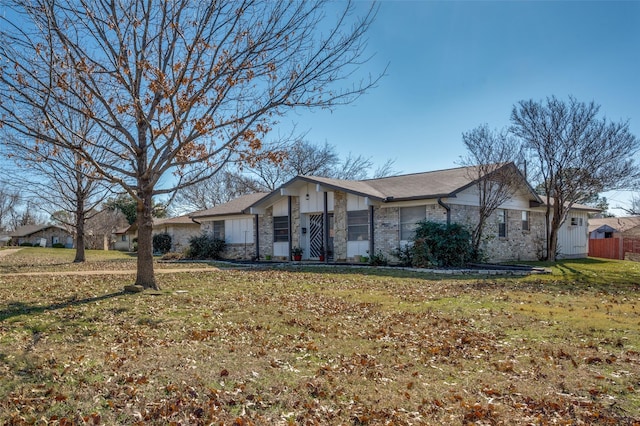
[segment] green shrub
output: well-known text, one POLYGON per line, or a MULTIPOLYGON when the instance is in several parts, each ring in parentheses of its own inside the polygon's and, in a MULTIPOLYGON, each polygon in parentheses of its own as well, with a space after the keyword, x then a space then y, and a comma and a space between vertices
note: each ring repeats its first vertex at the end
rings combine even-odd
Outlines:
POLYGON ((25 247, 32 247, 33 245, 32 243, 28 242, 24 242, 20 244, 20 246, 25 247))
POLYGON ((398 265, 403 266, 411 267, 413 260, 413 248, 411 244, 406 244, 393 250, 392 255, 398 259, 398 265))
POLYGON ((53 246, 51 247, 56 248, 65 248, 65 244, 61 243, 55 243, 51 245, 53 246))
POLYGON ((172 242, 172 238, 170 234, 166 233, 161 233, 153 235, 153 248, 154 252, 163 254, 168 253, 171 249, 172 242))
POLYGON ((195 259, 220 259, 226 244, 224 240, 218 239, 209 234, 204 234, 192 237, 189 241, 188 257, 195 259))
POLYGON ((389 263, 387 258, 380 250, 376 253, 371 255, 368 261, 372 266, 385 266, 389 263))
POLYGON ((456 267, 463 266, 471 262, 476 262, 479 258, 479 253, 474 250, 472 246, 472 236, 470 231, 462 225, 456 224, 445 224, 427 221, 423 221, 418 225, 411 249, 412 253, 411 264, 416 267, 428 267, 432 266, 441 267, 456 267))

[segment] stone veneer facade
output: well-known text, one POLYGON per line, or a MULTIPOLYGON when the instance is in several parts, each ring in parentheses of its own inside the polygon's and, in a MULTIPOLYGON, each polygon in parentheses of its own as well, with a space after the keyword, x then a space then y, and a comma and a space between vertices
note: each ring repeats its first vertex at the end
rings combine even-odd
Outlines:
MULTIPOLYGON (((495 262, 514 260, 536 260, 540 258, 544 245, 544 233, 545 225, 543 212, 529 211, 529 230, 522 230, 522 210, 507 209, 507 237, 497 237, 498 231, 497 212, 486 221, 484 237, 481 247, 486 261, 495 262)), ((373 211, 374 248, 376 254, 381 253, 392 263, 398 260, 392 255, 400 245, 400 207, 386 205, 382 207, 375 207, 373 211)), ((355 260, 347 257, 347 193, 339 191, 334 191, 334 238, 333 242, 334 260, 338 262, 355 260)), ((273 207, 268 207, 265 214, 259 216, 260 259, 273 253, 273 207)), ((478 213, 478 207, 451 204, 451 222, 470 227, 475 223, 478 213)), ((300 204, 299 197, 292 197, 291 203, 292 217, 292 236, 291 247, 299 246, 300 212, 300 204)), ((447 211, 440 205, 432 203, 425 206, 425 219, 446 224, 447 211)), ((275 260, 289 260, 282 257, 275 260)))
POLYGON ((334 239, 333 243, 334 253, 334 261, 347 261, 347 195, 345 192, 337 191, 334 194, 334 239))

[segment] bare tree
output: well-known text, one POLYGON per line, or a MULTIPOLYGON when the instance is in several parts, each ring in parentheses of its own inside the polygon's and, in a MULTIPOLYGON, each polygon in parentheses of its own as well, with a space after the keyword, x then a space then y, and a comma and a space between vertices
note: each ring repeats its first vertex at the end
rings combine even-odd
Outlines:
MULTIPOLYGON (((258 192, 270 192, 291 179, 299 175, 307 175, 330 177, 340 179, 365 179, 373 165, 371 160, 360 155, 356 156, 350 154, 342 161, 334 146, 327 143, 319 145, 303 140, 287 145, 279 144, 267 145, 262 149, 266 152, 280 153, 279 161, 259 161, 251 166, 234 169, 229 163, 215 176, 179 191, 173 201, 176 210, 183 211, 203 210, 228 201, 242 195, 258 192)), ((393 160, 389 160, 375 170, 373 177, 384 177, 393 173, 393 160)))
POLYGON ((20 201, 20 197, 17 191, 11 189, 5 185, 1 185, 0 188, 0 229, 5 230, 10 227, 11 219, 15 214, 15 213, 20 201))
POLYGON ((208 179, 184 188, 179 191, 174 198, 173 203, 176 209, 185 213, 200 210, 205 210, 227 202, 242 195, 258 192, 262 191, 262 186, 240 173, 231 171, 229 167, 226 167, 215 175, 208 179))
POLYGON ((375 5, 361 18, 353 17, 353 5, 348 2, 337 16, 329 16, 323 0, 303 2, 252 0, 236 2, 206 2, 186 0, 159 3, 140 0, 13 0, 13 22, 5 17, 0 36, 1 74, 0 106, 3 127, 46 144, 65 144, 97 168, 102 176, 122 186, 138 203, 138 255, 136 284, 149 288, 158 288, 153 269, 152 244, 152 198, 202 181, 218 172, 228 160, 254 162, 263 138, 282 115, 295 108, 328 108, 349 103, 375 84, 378 76, 348 85, 358 67, 366 60, 364 37, 376 12, 375 5), (68 124, 55 112, 65 107, 94 121, 108 138, 106 142, 89 139, 80 147, 50 135, 68 124), (116 164, 100 162, 86 147, 89 143, 120 158, 116 164))
MULTIPOLYGON (((24 197, 30 198, 37 202, 41 209, 48 214, 75 236, 75 263, 86 261, 85 246, 85 222, 98 212, 96 208, 111 191, 112 186, 106 181, 100 179, 94 166, 83 158, 78 151, 64 147, 64 141, 55 145, 51 144, 40 144, 35 140, 27 138, 17 138, 10 134, 3 139, 3 147, 7 155, 14 159, 24 172, 16 175, 14 179, 20 181, 21 191, 24 197)), ((69 124, 67 129, 61 129, 58 136, 75 145, 81 146, 88 137, 91 131, 88 120, 83 117, 74 117, 68 116, 69 124), (77 118, 83 119, 79 124, 77 118)), ((107 162, 104 157, 108 153, 91 145, 86 148, 98 161, 107 162)))
POLYGON ((569 211, 574 204, 584 202, 595 194, 610 190, 629 188, 637 181, 639 170, 633 158, 640 148, 640 142, 629 130, 628 121, 616 123, 598 117, 600 107, 592 102, 583 103, 570 96, 568 102, 551 97, 543 101, 523 100, 513 107, 511 116, 512 132, 522 140, 524 147, 530 150, 536 158, 537 177, 543 188, 546 199, 546 222, 547 226, 546 253, 547 260, 555 260, 558 246, 558 231, 566 219, 569 211))
POLYGON ((526 180, 515 165, 523 160, 518 141, 505 130, 500 131, 491 129, 485 124, 462 134, 462 138, 467 150, 467 155, 462 157, 462 165, 474 167, 469 168, 470 177, 475 183, 478 193, 478 220, 472 232, 473 248, 477 251, 480 247, 484 231, 488 220, 499 207, 507 201, 511 199, 522 186, 522 182, 526 180))
POLYGON ((632 216, 640 216, 640 193, 632 193, 630 200, 630 204, 628 207, 624 207, 620 206, 614 207, 616 209, 621 210, 626 214, 632 216))

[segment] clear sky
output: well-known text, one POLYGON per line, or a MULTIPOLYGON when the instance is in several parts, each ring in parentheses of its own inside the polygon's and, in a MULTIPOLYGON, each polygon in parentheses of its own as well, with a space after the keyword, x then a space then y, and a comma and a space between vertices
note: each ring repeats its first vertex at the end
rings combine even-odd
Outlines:
MULTIPOLYGON (((296 121, 298 131, 309 130, 306 139, 313 142, 333 144, 344 157, 350 152, 370 157, 377 165, 394 158, 396 170, 403 174, 456 167, 465 151, 461 138, 462 133, 484 123, 493 128, 508 126, 512 106, 522 99, 542 100, 551 95, 564 99, 571 95, 584 102, 593 101, 601 106, 601 113, 611 120, 629 120, 631 130, 640 138, 640 2, 551 1, 381 1, 379 13, 369 33, 368 50, 375 55, 361 70, 377 74, 388 65, 387 74, 374 89, 350 105, 337 108, 334 112, 323 111, 289 116, 287 120, 296 121)), ((626 203, 629 193, 606 193, 612 207, 626 203)), ((364 10, 370 3, 356 3, 357 8, 364 10)))

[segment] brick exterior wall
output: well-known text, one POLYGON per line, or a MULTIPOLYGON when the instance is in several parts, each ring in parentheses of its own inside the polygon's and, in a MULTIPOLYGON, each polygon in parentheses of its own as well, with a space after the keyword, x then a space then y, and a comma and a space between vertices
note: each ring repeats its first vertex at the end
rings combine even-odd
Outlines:
MULTIPOLYGON (((497 262, 515 260, 536 260, 540 258, 544 245, 544 213, 533 211, 529 212, 529 231, 522 231, 521 210, 507 210, 507 237, 498 237, 498 228, 497 213, 493 214, 487 221, 481 248, 485 257, 484 261, 497 262)), ((380 252, 392 262, 397 260, 393 254, 400 244, 400 207, 386 207, 374 207, 374 230, 375 254, 380 252)), ((339 191, 334 191, 334 237, 333 244, 335 261, 340 262, 351 260, 347 258, 347 193, 339 191)), ((265 255, 273 255, 273 207, 269 207, 259 218, 260 259, 265 259, 265 255)), ((451 212, 451 223, 457 223, 470 227, 477 221, 478 207, 450 204, 451 212)), ((291 246, 299 246, 301 219, 299 197, 292 197, 292 237, 291 246)), ((434 202, 425 206, 425 215, 427 220, 446 224, 447 210, 434 202)), ((241 244, 229 249, 228 258, 245 258, 245 246, 241 244)), ((255 255, 255 245, 246 248, 249 258, 255 255)), ((278 258, 273 260, 289 260, 284 257, 278 258)))
POLYGON ((390 259, 394 259, 391 255, 399 246, 400 231, 399 222, 400 215, 398 207, 393 207, 389 208, 374 208, 374 242, 375 252, 381 251, 383 253, 390 259))
MULTIPOLYGON (((530 211, 529 216, 529 231, 522 231, 521 210, 507 210, 507 237, 498 237, 498 228, 497 213, 493 214, 487 221, 484 232, 484 236, 481 247, 486 261, 495 262, 518 260, 539 260, 544 246, 544 213, 530 211)), ((381 252, 392 262, 396 260, 392 253, 400 246, 400 231, 399 227, 400 215, 399 207, 386 207, 374 209, 374 227, 375 249, 376 253, 381 252)), ((451 205, 451 223, 457 223, 471 228, 477 222, 478 208, 473 206, 451 205)), ((426 205, 426 220, 445 224, 447 219, 446 209, 437 204, 426 205)))

